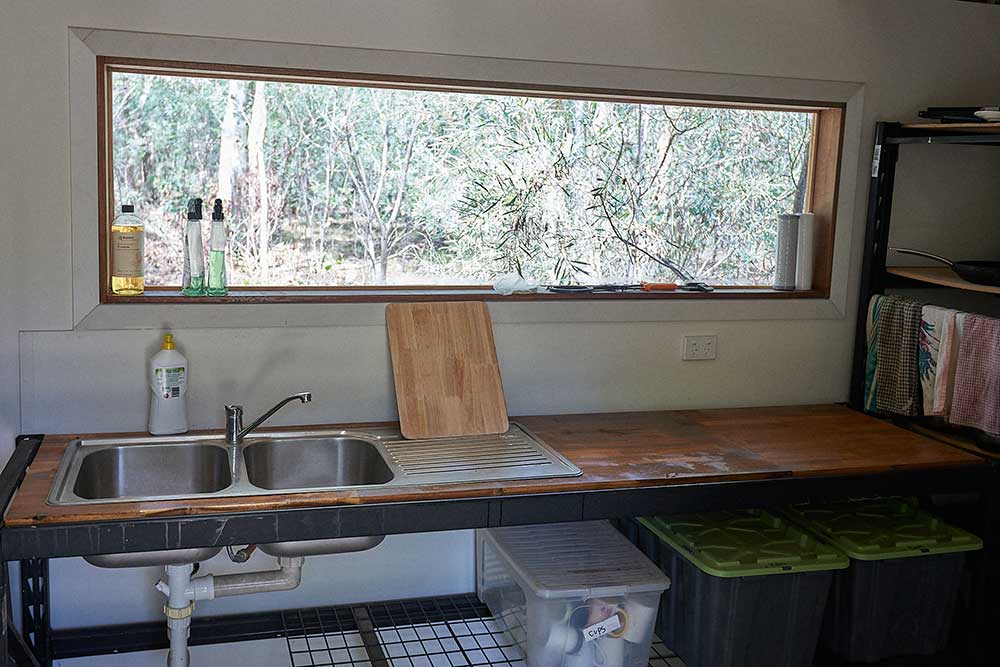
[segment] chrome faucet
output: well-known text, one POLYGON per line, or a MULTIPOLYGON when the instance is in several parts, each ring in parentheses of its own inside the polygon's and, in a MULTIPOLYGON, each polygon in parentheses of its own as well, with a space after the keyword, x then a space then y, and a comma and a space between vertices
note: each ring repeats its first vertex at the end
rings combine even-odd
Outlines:
POLYGON ((293 400, 299 400, 303 403, 311 402, 312 398, 311 392, 302 392, 290 396, 282 400, 247 427, 243 428, 243 405, 226 405, 226 442, 231 445, 241 444, 245 437, 253 431, 285 405, 293 400))

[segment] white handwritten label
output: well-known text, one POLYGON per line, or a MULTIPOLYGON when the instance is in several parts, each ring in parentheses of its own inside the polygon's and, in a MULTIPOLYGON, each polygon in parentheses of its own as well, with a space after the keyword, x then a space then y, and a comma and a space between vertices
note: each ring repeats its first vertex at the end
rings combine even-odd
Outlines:
POLYGON ((618 614, 614 614, 608 618, 589 626, 583 628, 583 633, 585 641, 593 641, 609 634, 617 630, 621 627, 621 621, 618 614))

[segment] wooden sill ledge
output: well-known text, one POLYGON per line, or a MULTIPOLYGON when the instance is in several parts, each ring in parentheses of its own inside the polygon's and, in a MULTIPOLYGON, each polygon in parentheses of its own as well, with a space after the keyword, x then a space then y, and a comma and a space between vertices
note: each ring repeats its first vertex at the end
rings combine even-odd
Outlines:
POLYGON ((176 290, 150 289, 144 295, 132 296, 107 295, 102 302, 109 304, 216 304, 301 303, 355 303, 471 300, 524 302, 539 301, 586 301, 700 299, 704 300, 731 299, 813 299, 828 298, 829 294, 818 290, 798 291, 780 291, 767 288, 717 287, 714 292, 671 292, 519 293, 503 295, 487 289, 314 289, 308 288, 282 289, 246 289, 234 290, 226 297, 187 297, 176 290))

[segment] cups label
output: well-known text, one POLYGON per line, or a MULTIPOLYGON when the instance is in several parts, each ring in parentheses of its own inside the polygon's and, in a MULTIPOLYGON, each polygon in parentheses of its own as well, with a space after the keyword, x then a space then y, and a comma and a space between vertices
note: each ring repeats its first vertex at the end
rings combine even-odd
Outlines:
POLYGON ((617 630, 621 627, 621 621, 618 614, 613 614, 607 619, 586 627, 582 630, 585 641, 593 641, 609 634, 617 630))

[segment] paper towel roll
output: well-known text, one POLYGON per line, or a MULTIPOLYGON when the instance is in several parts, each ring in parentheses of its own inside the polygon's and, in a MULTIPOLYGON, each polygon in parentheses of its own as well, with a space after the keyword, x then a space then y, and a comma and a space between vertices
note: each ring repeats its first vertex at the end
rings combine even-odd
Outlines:
POLYGON ((799 216, 796 261, 795 286, 796 290, 811 290, 813 286, 815 221, 813 213, 804 213, 799 216))
POLYGON ((783 214, 778 215, 774 289, 789 291, 795 289, 796 268, 796 258, 798 243, 797 239, 799 214, 783 214))

